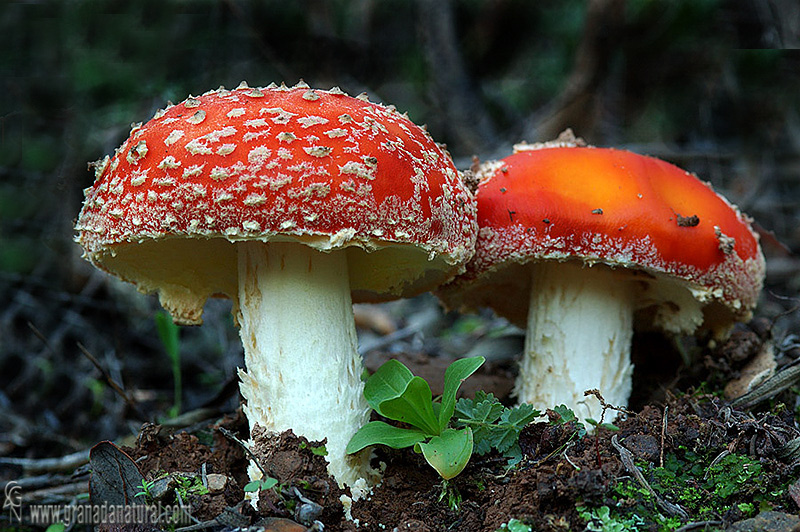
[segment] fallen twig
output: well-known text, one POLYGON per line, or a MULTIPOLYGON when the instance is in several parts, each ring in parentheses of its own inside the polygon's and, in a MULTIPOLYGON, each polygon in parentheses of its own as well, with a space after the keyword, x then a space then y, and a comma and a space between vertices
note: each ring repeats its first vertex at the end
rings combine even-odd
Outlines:
POLYGON ((664 411, 662 419, 661 435, 660 450, 659 463, 659 467, 664 468, 664 454, 665 442, 668 425, 668 417, 669 407, 667 404, 664 408, 664 411))
POLYGON ((800 381, 800 365, 795 365, 785 369, 762 383, 746 394, 734 400, 729 404, 736 409, 748 409, 786 390, 800 381))
POLYGON ((217 527, 221 524, 215 519, 210 520, 195 524, 175 529, 175 532, 189 532, 197 530, 201 530, 213 527, 217 527))
POLYGON ((248 501, 241 501, 236 506, 226 508, 218 516, 213 519, 176 529, 175 532, 189 532, 223 525, 227 528, 233 529, 245 527, 250 523, 250 519, 237 511, 248 501))
POLYGON ((724 450, 718 454, 711 462, 707 468, 703 478, 703 480, 707 480, 713 466, 719 463, 722 459, 731 454, 730 450, 724 450))
POLYGON ((270 472, 269 475, 265 469, 249 448, 249 446, 229 430, 223 427, 219 427, 218 430, 225 436, 238 444, 249 458, 259 469, 264 477, 269 477, 274 475, 270 472))
POLYGON ((568 451, 575 443, 574 441, 571 441, 566 444, 562 453, 563 458, 577 471, 581 471, 581 467, 575 464, 569 457, 567 453, 568 451))
POLYGON ((611 439, 611 443, 618 452, 622 462, 627 471, 632 474, 639 484, 651 494, 659 507, 669 515, 676 516, 684 520, 688 520, 689 516, 681 506, 665 500, 653 489, 644 477, 639 468, 635 465, 632 453, 618 442, 616 433, 611 439))
POLYGON ((705 527, 714 526, 714 527, 722 525, 724 523, 721 521, 716 521, 710 520, 708 521, 700 521, 696 522, 688 523, 674 530, 674 532, 687 532, 698 528, 705 527))
POLYGON ((175 494, 180 508, 183 514, 193 521, 197 525, 203 524, 199 520, 190 513, 188 508, 185 505, 180 494, 180 490, 175 490, 175 494))
POLYGON ((800 460, 800 437, 787 441, 778 451, 779 456, 788 463, 793 464, 799 460, 800 460))
MULTIPOLYGON (((263 477, 275 477, 276 475, 270 470, 269 475, 260 462, 255 456, 249 448, 249 446, 229 430, 223 427, 218 427, 219 431, 228 438, 235 442, 243 449, 245 453, 261 472, 263 477)), ((285 515, 285 513, 278 509, 270 499, 267 497, 264 499, 270 508, 279 515, 285 515)))
POLYGON ((89 450, 83 450, 61 457, 33 459, 27 458, 3 457, 0 458, 0 464, 9 465, 14 465, 22 467, 24 472, 34 474, 69 471, 73 470, 89 461, 89 450))
POLYGON ((594 396, 599 402, 602 408, 600 419, 597 424, 602 424, 604 421, 604 417, 607 410, 613 410, 629 416, 635 416, 635 413, 622 407, 617 406, 607 403, 598 389, 590 389, 584 391, 584 396, 594 396))
MULTIPOLYGON (((25 477, 13 480, 14 484, 24 491, 35 490, 64 484, 70 481, 71 477, 67 475, 48 473, 45 474, 25 477)), ((11 481, 0 482, 0 492, 5 492, 6 487, 11 481)))
POLYGON ((77 345, 80 350, 92 363, 101 373, 108 384, 128 405, 134 413, 136 417, 143 421, 152 421, 149 417, 142 412, 138 405, 111 376, 107 371, 93 355, 78 341, 77 345))
POLYGON ((87 479, 76 482, 69 483, 41 489, 25 493, 25 503, 38 503, 42 504, 55 503, 71 499, 76 496, 89 494, 89 481, 87 479))

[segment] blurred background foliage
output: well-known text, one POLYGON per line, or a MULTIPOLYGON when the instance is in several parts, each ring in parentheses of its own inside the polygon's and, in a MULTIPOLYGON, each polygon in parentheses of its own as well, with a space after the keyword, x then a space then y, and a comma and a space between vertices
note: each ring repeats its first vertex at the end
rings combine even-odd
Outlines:
MULTIPOLYGON (((4 2, 0 8, 0 413, 0 454, 22 449, 34 433, 59 447, 78 448, 82 440, 116 436, 125 418, 125 402, 98 383, 102 378, 76 345, 81 342, 112 374, 158 411, 171 393, 170 365, 154 332, 155 302, 96 272, 82 261, 71 229, 93 175, 86 163, 110 154, 127 136, 131 122, 145 121, 167 103, 223 85, 305 82, 321 89, 336 85, 354 95, 366 90, 374 101, 394 104, 447 145, 460 168, 469 168, 474 155, 482 159, 508 155, 514 142, 548 140, 568 126, 592 144, 624 147, 665 158, 697 173, 750 213, 765 230, 763 242, 770 261, 769 290, 760 312, 771 317, 793 307, 800 281, 797 253, 800 249, 800 58, 800 8, 795 0, 136 0, 35 0, 4 2)), ((224 304, 210 304, 206 326, 183 332, 185 405, 196 406, 234 377, 239 360, 238 341, 224 304)))

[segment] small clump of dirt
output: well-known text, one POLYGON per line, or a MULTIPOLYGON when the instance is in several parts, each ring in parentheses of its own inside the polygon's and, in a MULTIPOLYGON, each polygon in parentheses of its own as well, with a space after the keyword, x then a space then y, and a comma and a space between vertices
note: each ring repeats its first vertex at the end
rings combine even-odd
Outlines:
POLYGON ((291 430, 278 434, 270 433, 257 425, 253 431, 251 451, 268 476, 279 481, 275 488, 261 491, 258 500, 258 513, 265 517, 290 517, 303 524, 310 526, 317 521, 325 524, 325 530, 341 528, 344 518, 344 511, 340 496, 349 494, 338 486, 335 480, 327 473, 327 462, 324 457, 324 442, 309 442, 306 438, 296 436, 291 430))

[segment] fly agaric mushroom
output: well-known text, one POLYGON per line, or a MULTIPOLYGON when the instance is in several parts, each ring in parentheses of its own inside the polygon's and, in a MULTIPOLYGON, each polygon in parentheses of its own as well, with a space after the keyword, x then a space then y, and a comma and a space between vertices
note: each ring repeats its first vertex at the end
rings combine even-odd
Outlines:
POLYGON ((258 425, 274 433, 290 429, 312 441, 327 439, 329 471, 342 486, 364 486, 369 456, 347 457, 344 448, 351 437, 368 419, 351 302, 374 302, 415 295, 443 283, 459 272, 472 253, 477 230, 474 202, 448 155, 424 131, 394 109, 349 96, 338 89, 314 91, 307 86, 251 88, 244 84, 234 90, 219 89, 168 107, 143 126, 137 124, 114 156, 96 163, 96 183, 89 189, 76 226, 85 257, 95 266, 135 284, 142 292, 156 292, 177 324, 200 324, 204 302, 211 296, 230 296, 244 346, 246 372, 240 370, 241 388, 251 429, 258 425))
POLYGON ((481 165, 477 194, 479 231, 475 254, 464 273, 438 292, 447 305, 458 308, 492 307, 498 314, 527 329, 525 347, 515 390, 518 400, 545 408, 565 403, 583 418, 600 419, 601 407, 596 397, 584 397, 585 390, 598 389, 608 404, 625 407, 631 391, 633 368, 629 358, 633 328, 657 328, 671 334, 692 333, 702 327, 723 336, 735 321, 749 319, 762 285, 766 264, 748 218, 694 176, 665 161, 624 151, 580 146, 579 139, 567 137, 556 143, 515 146, 515 153, 502 160, 481 165))

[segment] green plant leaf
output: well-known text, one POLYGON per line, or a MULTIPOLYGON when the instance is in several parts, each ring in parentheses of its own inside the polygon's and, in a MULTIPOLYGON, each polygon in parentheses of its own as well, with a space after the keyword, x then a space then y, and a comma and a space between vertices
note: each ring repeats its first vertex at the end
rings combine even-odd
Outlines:
POLYGON ((431 438, 429 442, 418 444, 426 460, 445 480, 449 480, 463 471, 470 459, 473 448, 473 435, 471 429, 468 427, 464 429, 446 429, 441 435, 431 438))
POLYGON ((522 428, 542 414, 529 404, 523 404, 510 408, 504 407, 493 394, 488 394, 482 391, 477 391, 474 399, 461 398, 456 404, 454 423, 456 427, 469 427, 473 430, 474 452, 481 456, 495 450, 503 454, 509 461, 509 466, 513 465, 521 460, 522 454, 518 444, 519 436, 522 428))
POLYGON ((380 414, 385 416, 380 407, 381 403, 400 397, 405 391, 410 381, 413 379, 414 375, 407 367, 397 360, 391 359, 385 363, 373 374, 368 378, 365 384, 364 395, 368 405, 380 414))
POLYGON ((527 525, 521 521, 512 518, 505 524, 504 524, 498 529, 494 532, 502 532, 506 531, 511 532, 532 532, 531 526, 527 525))
POLYGON ((180 360, 179 328, 173 321, 167 312, 158 312, 154 317, 157 330, 159 337, 170 360, 180 360))
POLYGON ((463 381, 475 372, 485 361, 485 357, 475 357, 473 358, 465 358, 457 360, 450 364, 445 372, 444 381, 444 386, 441 407, 438 416, 438 422, 440 431, 445 429, 454 413, 456 401, 456 394, 463 381))
POLYGON ((346 453, 351 454, 357 452, 366 447, 379 444, 388 446, 397 449, 408 447, 425 440, 427 436, 423 432, 412 429, 407 429, 393 426, 381 421, 372 421, 361 427, 351 439, 346 448, 346 453))
POLYGON ((430 435, 439 435, 441 430, 432 405, 432 393, 427 382, 420 377, 414 376, 408 383, 403 393, 398 397, 383 401, 379 405, 381 414, 388 418, 410 424, 430 435))
POLYGON ((278 480, 272 477, 266 477, 260 481, 260 489, 262 490, 266 490, 270 489, 274 487, 278 484, 278 480))
POLYGON ((505 408, 493 394, 478 390, 473 399, 465 398, 459 399, 456 404, 455 411, 456 418, 477 421, 484 423, 494 423, 499 419, 505 408))
POLYGON ((278 484, 278 480, 274 478, 270 477, 266 477, 259 480, 255 480, 251 481, 244 486, 243 491, 248 492, 254 492, 271 489, 278 484))
POLYGON ((530 404, 526 403, 522 403, 511 409, 509 409, 502 414, 501 419, 503 422, 520 429, 541 415, 540 411, 536 409, 530 404))
POLYGON ((573 411, 563 404, 551 408, 552 410, 560 416, 560 419, 550 422, 554 425, 559 425, 567 423, 571 421, 577 421, 577 418, 573 411))

